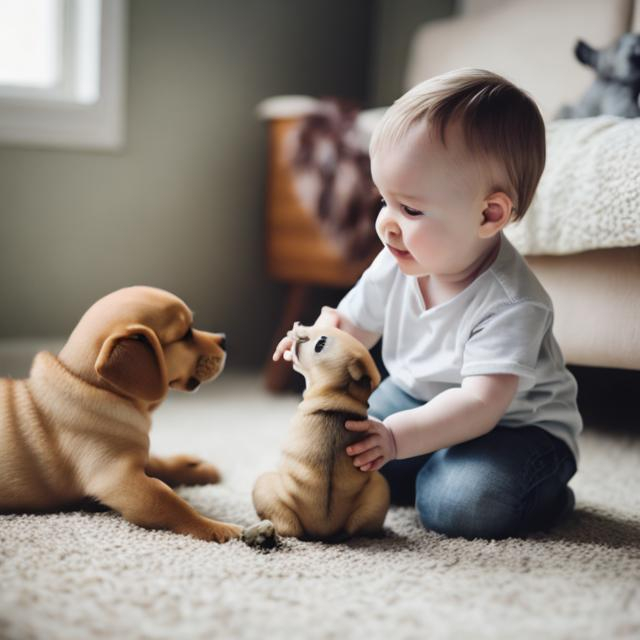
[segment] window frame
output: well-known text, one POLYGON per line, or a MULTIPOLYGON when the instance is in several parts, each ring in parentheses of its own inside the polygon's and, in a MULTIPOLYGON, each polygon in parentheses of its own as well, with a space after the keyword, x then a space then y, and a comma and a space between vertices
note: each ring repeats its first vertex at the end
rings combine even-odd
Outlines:
MULTIPOLYGON (((7 87, 0 95, 0 144, 14 146, 60 147, 117 151, 123 148, 125 141, 125 122, 127 31, 128 0, 99 0, 99 44, 95 63, 98 67, 96 87, 87 89, 85 81, 84 86, 71 91, 69 73, 79 74, 81 65, 87 60, 80 60, 79 49, 75 46, 70 47, 68 39, 73 38, 76 42, 80 36, 76 27, 80 22, 82 0, 64 0, 65 17, 72 28, 65 28, 63 33, 67 41, 63 46, 63 68, 66 72, 62 82, 51 90, 7 87)), ((83 82, 78 76, 75 80, 83 82)))

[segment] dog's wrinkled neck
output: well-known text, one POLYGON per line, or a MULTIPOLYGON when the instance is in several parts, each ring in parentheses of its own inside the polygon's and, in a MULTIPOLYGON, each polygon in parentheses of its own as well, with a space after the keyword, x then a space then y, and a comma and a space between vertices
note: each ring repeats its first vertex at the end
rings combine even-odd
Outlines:
POLYGON ((303 399, 299 406, 299 410, 308 413, 313 413, 329 409, 333 410, 348 411, 359 415, 366 416, 368 409, 368 403, 356 398, 349 394, 345 388, 338 388, 328 385, 314 385, 303 391, 303 399))
POLYGON ((111 392, 107 389, 97 387, 78 376, 66 366, 64 362, 47 352, 40 352, 34 359, 30 375, 29 383, 35 391, 34 396, 39 398, 52 397, 48 405, 54 408, 55 415, 60 415, 62 422, 70 405, 75 413, 82 411, 89 415, 105 414, 108 423, 112 429, 114 421, 126 425, 136 425, 141 433, 148 434, 151 422, 147 412, 130 402, 123 402, 123 398, 118 402, 110 397, 111 392))
MULTIPOLYGON (((58 356, 59 361, 64 365, 66 369, 85 382, 94 386, 101 387, 100 381, 93 367, 87 364, 89 359, 85 355, 86 346, 77 344, 73 334, 72 334, 63 347, 58 356)), ((92 366, 96 358, 91 361, 92 366)))

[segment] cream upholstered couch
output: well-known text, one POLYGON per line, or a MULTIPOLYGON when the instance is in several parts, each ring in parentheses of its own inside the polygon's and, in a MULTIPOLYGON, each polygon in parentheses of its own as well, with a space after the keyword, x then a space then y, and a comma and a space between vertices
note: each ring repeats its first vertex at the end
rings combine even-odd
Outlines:
MULTIPOLYGON (((407 88, 424 79, 453 68, 468 66, 487 68, 504 75, 525 89, 536 99, 546 119, 550 121, 562 104, 576 101, 593 79, 593 73, 575 60, 572 51, 577 38, 581 38, 598 48, 609 44, 626 31, 640 31, 640 0, 480 0, 467 0, 460 15, 426 24, 418 28, 412 40, 407 67, 405 84, 407 88)), ((555 332, 568 362, 572 364, 633 369, 640 369, 640 244, 632 246, 620 236, 619 242, 608 242, 605 249, 590 246, 588 250, 576 252, 575 248, 552 256, 540 246, 526 257, 528 261, 551 295, 556 313, 555 332)), ((640 218, 640 198, 635 198, 632 205, 640 218)))

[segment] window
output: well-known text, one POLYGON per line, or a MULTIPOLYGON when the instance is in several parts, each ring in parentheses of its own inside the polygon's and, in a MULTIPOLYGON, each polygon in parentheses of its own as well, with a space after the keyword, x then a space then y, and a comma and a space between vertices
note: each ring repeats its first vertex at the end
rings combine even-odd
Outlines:
POLYGON ((0 0, 0 144, 11 144, 106 149, 118 149, 124 144, 124 77, 126 42, 126 0, 0 0))

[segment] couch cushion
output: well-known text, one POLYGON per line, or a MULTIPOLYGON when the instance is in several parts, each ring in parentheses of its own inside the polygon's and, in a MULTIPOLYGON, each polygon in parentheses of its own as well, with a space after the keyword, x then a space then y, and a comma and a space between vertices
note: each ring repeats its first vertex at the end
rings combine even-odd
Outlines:
POLYGON ((521 253, 531 255, 575 253, 592 249, 612 247, 640 246, 640 118, 628 119, 612 116, 554 121, 547 126, 547 159, 546 166, 530 208, 522 220, 507 227, 506 233, 521 253))

